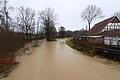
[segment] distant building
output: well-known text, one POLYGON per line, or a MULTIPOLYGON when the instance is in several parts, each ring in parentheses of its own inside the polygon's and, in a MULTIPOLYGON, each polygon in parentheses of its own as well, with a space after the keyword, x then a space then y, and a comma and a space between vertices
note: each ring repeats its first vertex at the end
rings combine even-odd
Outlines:
POLYGON ((117 46, 120 45, 120 22, 118 18, 114 16, 114 17, 109 18, 98 23, 94 25, 92 29, 86 33, 88 34, 86 35, 80 36, 80 39, 86 39, 86 41, 88 41, 92 43, 99 43, 107 45, 117 46))

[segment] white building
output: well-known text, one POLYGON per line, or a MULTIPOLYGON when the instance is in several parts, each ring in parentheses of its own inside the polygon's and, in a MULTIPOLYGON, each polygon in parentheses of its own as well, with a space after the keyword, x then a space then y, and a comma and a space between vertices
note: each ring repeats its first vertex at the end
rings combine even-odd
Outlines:
POLYGON ((120 46, 120 22, 118 18, 114 16, 114 17, 109 18, 98 23, 94 25, 92 29, 89 31, 88 31, 87 35, 84 36, 85 39, 86 37, 89 42, 98 43, 99 43, 107 45, 118 46, 120 46))

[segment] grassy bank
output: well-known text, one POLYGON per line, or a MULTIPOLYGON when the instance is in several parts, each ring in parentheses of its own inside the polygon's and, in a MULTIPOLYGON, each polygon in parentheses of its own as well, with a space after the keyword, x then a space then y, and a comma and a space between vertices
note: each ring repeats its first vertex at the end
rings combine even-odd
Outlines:
POLYGON ((19 51, 27 45, 30 44, 32 44, 32 48, 35 47, 40 46, 38 45, 39 41, 37 40, 33 41, 25 40, 24 34, 20 33, 18 33, 10 31, 2 31, 4 32, 0 32, 0 79, 4 77, 7 77, 9 72, 10 72, 15 68, 18 63, 16 60, 17 56, 18 55, 22 55, 20 54, 25 53, 28 48, 26 48, 19 53, 17 52, 19 51))
POLYGON ((83 54, 88 55, 93 57, 94 55, 95 57, 94 48, 96 46, 89 45, 82 42, 79 42, 79 43, 76 41, 72 39, 70 39, 66 41, 66 44, 72 48, 73 48, 79 51, 83 52, 83 54))
MULTIPOLYGON (((42 42, 43 41, 35 40, 28 43, 24 43, 26 44, 23 46, 22 45, 20 49, 20 47, 16 49, 18 51, 14 52, 15 56, 14 59, 15 59, 14 63, 10 64, 9 66, 9 64, 1 65, 0 63, 0 79, 7 77, 11 71, 13 71, 18 65, 21 61, 22 57, 29 55, 31 55, 35 48, 39 46, 40 42, 41 44, 42 42)), ((17 45, 17 44, 16 43, 16 45, 17 45)))
POLYGON ((116 50, 110 48, 112 47, 104 45, 103 44, 91 43, 80 41, 78 40, 70 39, 66 41, 66 44, 72 48, 82 52, 83 54, 91 56, 91 57, 98 56, 102 58, 106 58, 110 60, 119 61, 120 63, 120 56, 118 51, 116 50), (96 48, 100 48, 100 50, 96 50, 96 48), (107 51, 107 55, 106 52, 105 51, 107 51))
POLYGON ((25 41, 23 35, 9 31, 4 31, 2 32, 1 30, 0 35, 0 78, 8 76, 6 74, 10 72, 15 65, 17 64, 15 60, 16 58, 16 54, 15 54, 17 50, 18 50, 23 47, 24 47, 25 41))

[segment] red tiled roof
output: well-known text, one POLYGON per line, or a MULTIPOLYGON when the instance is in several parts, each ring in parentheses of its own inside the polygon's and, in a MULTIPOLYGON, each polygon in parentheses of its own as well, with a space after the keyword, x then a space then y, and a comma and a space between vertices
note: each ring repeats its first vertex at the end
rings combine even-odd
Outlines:
POLYGON ((120 23, 119 19, 118 18, 114 16, 114 17, 109 18, 94 25, 92 29, 88 32, 88 35, 93 36, 100 34, 101 31, 106 27, 108 23, 120 23))
POLYGON ((120 36, 120 29, 114 29, 116 30, 105 31, 101 33, 103 36, 120 36))

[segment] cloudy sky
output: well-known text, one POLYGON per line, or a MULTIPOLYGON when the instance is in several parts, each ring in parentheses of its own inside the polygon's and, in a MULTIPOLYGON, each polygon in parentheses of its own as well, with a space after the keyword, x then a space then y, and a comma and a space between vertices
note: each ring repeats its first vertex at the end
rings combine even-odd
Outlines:
MULTIPOLYGON (((44 9, 44 8, 49 7, 54 9, 56 14, 58 15, 57 18, 57 22, 60 23, 56 25, 59 26, 66 26, 64 27, 68 30, 80 30, 81 28, 85 28, 86 24, 87 23, 84 23, 80 17, 81 12, 87 7, 87 6, 92 4, 97 6, 101 8, 102 9, 105 16, 106 17, 104 18, 109 17, 115 12, 120 10, 119 7, 120 9, 120 0, 9 0, 10 5, 14 7, 19 7, 21 6, 30 7, 35 10, 37 11, 35 12, 37 12, 44 9)), ((91 25, 93 25, 97 22, 101 20, 98 20, 96 21, 91 25)))

